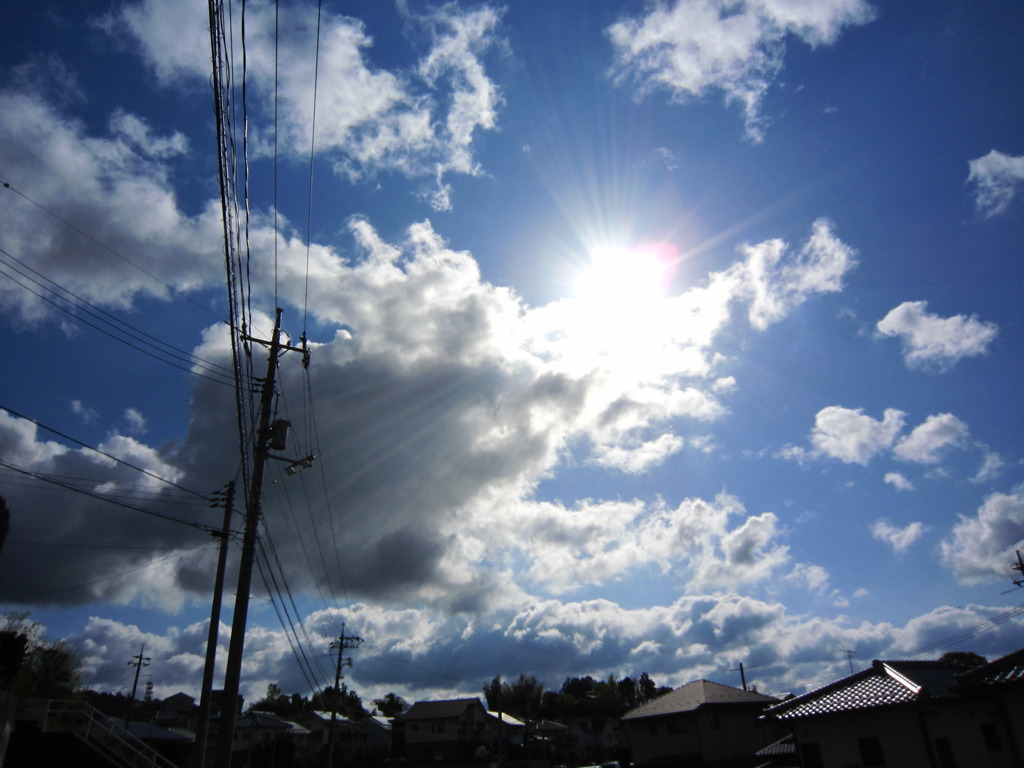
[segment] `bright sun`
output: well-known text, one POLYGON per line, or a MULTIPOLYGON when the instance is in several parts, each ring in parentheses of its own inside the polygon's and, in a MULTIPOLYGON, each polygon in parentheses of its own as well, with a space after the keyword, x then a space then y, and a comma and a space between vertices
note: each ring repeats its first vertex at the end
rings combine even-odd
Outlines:
POLYGON ((663 352, 671 334, 667 293, 678 261, 674 247, 662 244, 637 246, 606 246, 591 248, 588 259, 573 281, 573 316, 570 332, 580 360, 602 358, 616 365, 647 366, 654 363, 653 357, 663 352))
POLYGON ((664 245, 626 247, 620 246, 603 246, 592 249, 589 255, 589 264, 583 269, 576 282, 575 292, 578 298, 587 303, 605 303, 609 309, 619 311, 662 299, 670 277, 674 260, 671 247, 664 245))

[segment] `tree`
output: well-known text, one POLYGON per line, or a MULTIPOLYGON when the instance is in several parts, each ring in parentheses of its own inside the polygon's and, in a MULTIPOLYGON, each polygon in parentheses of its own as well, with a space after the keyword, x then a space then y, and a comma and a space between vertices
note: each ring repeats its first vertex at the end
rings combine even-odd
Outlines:
POLYGON ((354 719, 364 719, 370 716, 362 705, 361 697, 353 690, 349 689, 343 682, 337 692, 332 686, 325 687, 322 693, 315 694, 311 700, 311 707, 315 710, 336 712, 342 716, 354 719))
POLYGON ((406 700, 392 692, 381 699, 373 700, 373 704, 382 716, 390 718, 401 714, 408 710, 409 705, 406 700))
POLYGON ((939 660, 961 669, 968 670, 981 666, 987 663, 987 658, 969 651, 951 651, 942 655, 939 660))
POLYGON ((81 684, 82 659, 77 649, 65 641, 53 641, 46 638, 40 623, 29 620, 29 612, 12 612, 5 615, 0 635, 0 678, 20 701, 33 697, 46 698, 62 698, 77 692, 81 684))

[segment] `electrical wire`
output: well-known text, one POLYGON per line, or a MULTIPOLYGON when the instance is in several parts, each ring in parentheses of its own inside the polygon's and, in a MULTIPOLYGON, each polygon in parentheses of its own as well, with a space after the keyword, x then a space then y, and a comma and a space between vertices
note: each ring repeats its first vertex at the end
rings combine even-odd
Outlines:
POLYGON ((164 561, 180 557, 201 548, 214 548, 207 541, 193 546, 124 571, 90 581, 59 589, 40 592, 23 596, 27 599, 31 599, 63 593, 90 586, 122 577, 153 566, 164 561))
MULTIPOLYGON (((67 293, 82 303, 75 304, 16 267, 12 267, 0 260, 0 273, 16 284, 65 313, 77 321, 123 344, 152 358, 185 372, 219 384, 230 386, 231 382, 226 373, 221 373, 218 369, 228 369, 197 357, 175 347, 116 318, 69 291, 67 293), (12 269, 26 279, 55 295, 60 299, 83 311, 88 315, 113 328, 113 332, 85 319, 65 306, 26 285, 2 268, 12 269), (122 333, 144 345, 149 346, 154 352, 115 334, 122 333), (161 353, 190 364, 195 367, 182 365, 160 356, 161 353), (207 375, 196 370, 197 366, 214 375, 207 375), (159 348, 157 343, 174 351, 169 352, 159 348), (146 338, 153 339, 157 344, 147 342, 146 338), (104 319, 100 314, 108 316, 111 320, 104 319), (125 327, 119 329, 115 322, 125 327)), ((24 263, 0 247, 0 254, 12 259, 20 264, 24 263)))
POLYGON ((206 500, 207 496, 158 475, 81 441, 16 411, 10 407, 0 404, 0 409, 16 417, 29 422, 45 430, 125 466, 140 472, 154 479, 199 498, 206 500))
POLYGON ((0 466, 64 488, 89 497, 166 521, 184 525, 208 532, 217 532, 218 528, 150 510, 97 493, 69 486, 61 481, 15 465, 0 459, 0 466))
POLYGON ((191 303, 220 322, 225 322, 223 318, 217 315, 207 307, 197 302, 187 295, 179 291, 169 284, 90 234, 86 231, 30 197, 7 182, 2 182, 3 188, 11 191, 42 211, 119 259, 161 284, 176 296, 191 303))

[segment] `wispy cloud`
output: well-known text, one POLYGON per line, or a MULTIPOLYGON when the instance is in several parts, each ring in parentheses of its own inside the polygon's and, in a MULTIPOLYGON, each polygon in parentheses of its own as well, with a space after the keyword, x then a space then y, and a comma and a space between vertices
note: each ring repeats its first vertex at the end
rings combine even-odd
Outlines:
POLYGON ((993 149, 990 153, 982 157, 969 161, 969 173, 967 181, 975 186, 974 194, 977 210, 986 217, 992 217, 1004 213, 1009 207, 1019 188, 1024 182, 1024 156, 1010 156, 993 149))
POLYGON ((617 57, 612 73, 619 82, 636 81, 641 98, 654 90, 666 90, 673 101, 682 102, 702 97, 711 89, 723 91, 727 103, 739 102, 743 109, 747 137, 754 142, 762 142, 766 120, 762 113, 762 100, 783 69, 786 39, 791 37, 813 46, 832 44, 845 27, 866 24, 875 17, 872 7, 862 0, 824 0, 813 3, 795 3, 772 0, 693 0, 653 6, 646 16, 622 19, 607 29, 617 57))
POLYGON ((895 526, 881 519, 874 522, 871 527, 873 537, 890 545, 895 552, 904 552, 930 528, 919 522, 913 522, 902 528, 895 526))
MULTIPOLYGON (((360 20, 326 11, 321 14, 319 32, 309 8, 285 8, 276 23, 274 4, 255 0, 246 7, 247 75, 252 94, 253 148, 272 146, 269 126, 275 96, 278 100, 282 134, 280 150, 302 157, 314 150, 328 157, 336 171, 354 179, 388 170, 413 178, 435 179, 435 186, 422 192, 437 211, 451 208, 451 189, 445 178, 451 173, 477 175, 480 171, 471 151, 476 132, 496 128, 501 97, 497 85, 488 77, 483 57, 501 45, 497 32, 501 13, 487 6, 465 12, 451 4, 424 15, 410 14, 407 19, 429 33, 432 47, 415 66, 401 71, 375 67, 371 59, 373 40, 360 20), (319 62, 314 58, 319 34, 319 62), (281 27, 275 48, 275 26, 281 27)), ((210 77, 209 46, 206 6, 194 1, 191 13, 169 0, 141 0, 104 19, 103 26, 115 34, 126 34, 134 39, 161 82, 168 87, 194 87, 210 77)))

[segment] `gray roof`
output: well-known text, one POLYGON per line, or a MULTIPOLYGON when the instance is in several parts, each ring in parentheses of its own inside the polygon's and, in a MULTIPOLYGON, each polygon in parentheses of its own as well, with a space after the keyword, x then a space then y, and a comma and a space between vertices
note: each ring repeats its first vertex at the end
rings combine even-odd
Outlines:
POLYGON ((944 697, 952 695, 952 691, 959 669, 945 662, 931 661, 883 661, 875 660, 871 667, 823 687, 781 703, 771 708, 766 715, 786 720, 810 716, 852 711, 913 702, 924 697, 944 697))
POLYGON ((766 706, 778 702, 777 698, 705 680, 699 680, 688 683, 625 714, 621 720, 645 718, 692 711, 704 705, 754 703, 766 706))
POLYGON ((405 720, 418 719, 447 719, 460 717, 468 707, 477 706, 485 710, 478 697, 461 699, 436 701, 420 701, 413 704, 406 712, 395 719, 405 720))

